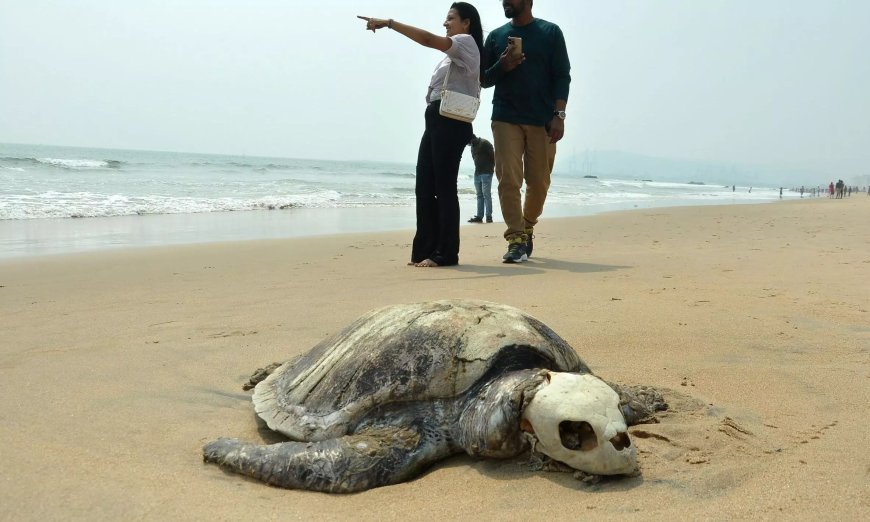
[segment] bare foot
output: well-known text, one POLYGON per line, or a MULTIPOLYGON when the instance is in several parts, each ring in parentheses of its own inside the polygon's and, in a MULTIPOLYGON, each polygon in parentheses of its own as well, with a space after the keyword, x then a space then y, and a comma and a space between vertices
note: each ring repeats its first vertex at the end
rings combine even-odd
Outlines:
POLYGON ((439 265, 430 259, 426 259, 414 265, 417 267, 439 267, 439 265))

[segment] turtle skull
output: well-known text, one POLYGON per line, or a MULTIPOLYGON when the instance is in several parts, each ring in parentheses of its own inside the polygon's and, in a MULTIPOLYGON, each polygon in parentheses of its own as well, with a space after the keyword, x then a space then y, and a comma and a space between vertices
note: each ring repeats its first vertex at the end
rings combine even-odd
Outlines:
POLYGON ((619 407, 619 398, 616 392, 601 380, 592 375, 554 372, 547 372, 547 378, 523 412, 523 429, 534 434, 536 450, 554 459, 586 473, 605 475, 632 473, 637 469, 636 451, 627 433, 627 426, 619 407))

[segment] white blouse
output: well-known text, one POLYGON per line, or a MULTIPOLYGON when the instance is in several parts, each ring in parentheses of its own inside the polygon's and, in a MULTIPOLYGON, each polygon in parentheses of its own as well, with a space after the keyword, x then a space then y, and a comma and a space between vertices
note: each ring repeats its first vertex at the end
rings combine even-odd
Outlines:
POLYGON ((429 93, 427 98, 430 103, 441 99, 442 86, 449 67, 453 64, 446 88, 449 90, 472 96, 479 97, 480 91, 480 52, 473 37, 467 34, 460 34, 451 37, 452 43, 451 47, 445 51, 446 56, 438 65, 432 75, 429 86, 429 93))

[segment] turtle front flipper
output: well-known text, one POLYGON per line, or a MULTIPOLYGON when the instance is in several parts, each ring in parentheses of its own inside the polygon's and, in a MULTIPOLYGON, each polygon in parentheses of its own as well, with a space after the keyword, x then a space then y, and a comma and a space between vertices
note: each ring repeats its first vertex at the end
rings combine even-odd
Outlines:
POLYGON ((397 483, 413 478, 434 462, 449 456, 452 452, 446 443, 438 443, 438 439, 445 439, 434 434, 419 431, 413 427, 394 427, 390 426, 367 429, 352 435, 316 442, 289 442, 266 445, 246 443, 239 440, 222 438, 207 444, 203 449, 203 461, 215 463, 229 470, 258 479, 271 485, 292 489, 301 489, 335 493, 349 493, 397 483))
POLYGON ((258 383, 264 380, 272 373, 284 363, 274 362, 262 368, 258 368, 251 376, 248 381, 242 386, 245 391, 255 388, 258 383))
POLYGON ((528 449, 528 442, 523 433, 522 415, 523 411, 545 379, 546 370, 528 369, 505 374, 484 385, 477 393, 469 395, 455 428, 454 439, 469 455, 476 457, 501 458, 511 458, 528 449))
POLYGON ((659 390, 646 386, 627 386, 607 382, 608 385, 616 391, 619 396, 619 406, 628 426, 658 422, 654 415, 657 411, 666 411, 669 407, 659 390))

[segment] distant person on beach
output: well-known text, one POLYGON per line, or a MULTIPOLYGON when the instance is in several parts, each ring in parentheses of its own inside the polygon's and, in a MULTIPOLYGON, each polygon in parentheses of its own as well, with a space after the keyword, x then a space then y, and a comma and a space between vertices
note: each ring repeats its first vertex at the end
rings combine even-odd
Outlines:
POLYGON ((426 98, 425 127, 418 152, 415 187, 416 205, 416 232, 412 245, 410 265, 418 267, 433 267, 457 265, 459 261, 459 227, 460 213, 457 190, 458 171, 463 151, 473 135, 471 123, 448 118, 439 114, 442 86, 449 70, 447 89, 471 96, 479 96, 480 82, 480 60, 483 37, 480 17, 475 7, 465 2, 455 2, 450 7, 443 25, 446 29, 446 36, 439 36, 418 28, 389 19, 358 17, 366 21, 366 29, 374 32, 379 29, 389 28, 422 45, 446 53, 429 80, 426 98))
POLYGON ((834 191, 835 189, 833 181, 831 181, 829 185, 829 197, 833 198, 834 196, 834 191))
POLYGON ((534 228, 543 211, 556 153, 556 143, 563 138, 570 81, 570 65, 564 37, 558 25, 532 16, 532 0, 502 0, 504 14, 512 21, 491 31, 483 48, 483 87, 495 87, 493 98, 492 123, 496 160, 496 172, 501 210, 506 226, 505 236, 509 248, 503 258, 504 263, 519 263, 527 260, 532 253, 534 228), (521 189, 525 181, 525 202, 522 198, 521 189))
POLYGON ((732 192, 735 192, 736 190, 736 185, 732 185, 732 192))
POLYGON ((779 198, 782 199, 783 192, 783 188, 781 186, 779 189, 779 198))
POLYGON ((472 157, 475 165, 474 182, 477 199, 477 214, 469 219, 469 223, 482 223, 485 215, 486 223, 492 223, 492 208, 491 187, 495 163, 494 146, 486 139, 473 135, 470 142, 472 157))

